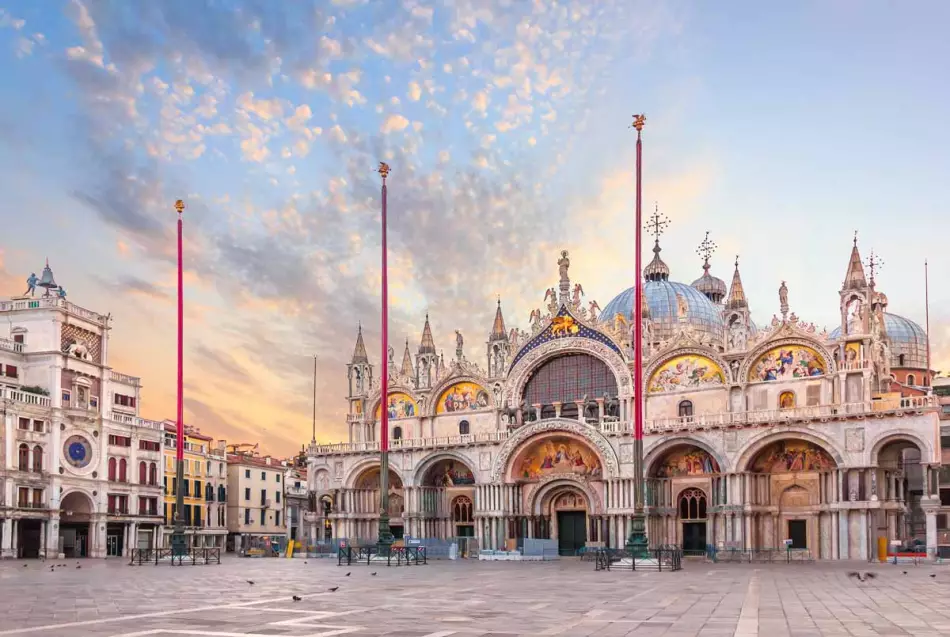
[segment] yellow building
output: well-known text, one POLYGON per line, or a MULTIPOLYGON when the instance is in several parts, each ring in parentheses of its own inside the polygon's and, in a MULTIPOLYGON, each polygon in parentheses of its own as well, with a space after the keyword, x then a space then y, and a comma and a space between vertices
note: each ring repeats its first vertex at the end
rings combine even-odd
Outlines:
POLYGON ((164 425, 163 461, 164 465, 164 546, 170 546, 170 537, 173 530, 177 492, 178 487, 184 488, 184 512, 186 541, 189 547, 225 547, 227 532, 226 516, 227 502, 227 462, 223 444, 215 448, 212 438, 203 434, 195 427, 185 425, 183 484, 178 485, 176 469, 176 452, 177 438, 175 421, 165 420, 164 425))

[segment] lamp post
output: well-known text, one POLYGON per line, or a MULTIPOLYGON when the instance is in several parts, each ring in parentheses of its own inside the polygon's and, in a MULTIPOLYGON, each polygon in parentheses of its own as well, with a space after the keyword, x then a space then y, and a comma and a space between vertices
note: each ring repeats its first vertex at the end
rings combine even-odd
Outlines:
POLYGON ((382 364, 380 410, 380 509, 377 544, 378 553, 387 556, 394 540, 390 527, 389 506, 389 442, 388 419, 388 300, 387 227, 387 189, 386 180, 391 169, 387 163, 380 162, 378 172, 382 178, 381 199, 382 203, 381 214, 382 233, 381 238, 381 296, 382 364))
POLYGON ((634 499, 635 511, 632 517, 630 534, 627 539, 626 548, 634 559, 644 557, 647 549, 646 527, 644 509, 643 442, 642 347, 642 300, 644 280, 642 273, 642 236, 641 175, 642 153, 641 133, 646 119, 644 115, 634 115, 633 127, 637 132, 636 152, 635 239, 636 297, 634 301, 634 376, 633 380, 634 408, 634 499))
POLYGON ((172 556, 183 555, 186 551, 184 529, 185 525, 184 514, 184 500, 183 477, 184 473, 183 458, 184 445, 183 408, 183 273, 182 240, 182 216, 185 206, 183 200, 177 200, 175 206, 178 216, 177 222, 178 276, 177 339, 177 406, 176 429, 176 502, 173 531, 171 539, 172 556))

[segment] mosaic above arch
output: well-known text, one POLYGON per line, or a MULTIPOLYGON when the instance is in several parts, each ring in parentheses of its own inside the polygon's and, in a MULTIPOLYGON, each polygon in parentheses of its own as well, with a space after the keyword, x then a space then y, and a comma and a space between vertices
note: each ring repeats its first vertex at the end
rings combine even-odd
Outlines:
POLYGON ((833 469, 837 466, 834 460, 824 449, 813 443, 801 440, 780 440, 769 445, 758 454, 751 464, 750 469, 755 472, 762 473, 779 473, 809 471, 824 471, 833 469))
POLYGON ((648 393, 670 392, 682 389, 692 389, 716 385, 723 385, 725 381, 725 375, 721 367, 714 361, 705 356, 693 354, 684 354, 675 357, 660 365, 652 375, 647 385, 648 393))
POLYGON ((462 462, 450 458, 440 460, 427 471, 424 481, 424 486, 443 487, 450 487, 471 485, 475 485, 475 478, 471 470, 462 462))
POLYGON ((622 358, 622 352, 615 342, 608 336, 584 324, 571 315, 563 305, 550 324, 529 340, 514 357, 511 364, 511 369, 529 353, 541 345, 567 337, 572 337, 592 340, 607 346, 622 358))
MULTIPOLYGON (((394 392, 389 394, 387 402, 388 412, 388 419, 393 420, 416 417, 419 413, 419 407, 416 401, 410 396, 403 392, 394 392)), ((378 404, 375 415, 376 420, 379 420, 381 416, 381 405, 378 404)))
POLYGON ((680 447, 669 452, 658 465, 656 469, 656 477, 665 478, 714 474, 719 474, 720 470, 716 461, 707 451, 696 447, 680 447))
POLYGON ((447 388, 439 397, 436 406, 436 414, 451 413, 486 409, 491 406, 489 395, 485 388, 476 383, 466 381, 456 383, 447 388))
POLYGON ((595 479, 600 478, 603 473, 599 457, 588 445, 570 436, 553 435, 544 437, 534 441, 519 454, 513 466, 513 478, 522 481, 534 481, 551 476, 566 475, 595 479))
POLYGON ((772 348, 757 358, 755 362, 749 367, 748 381, 752 382, 780 380, 789 380, 808 377, 821 376, 827 373, 828 369, 827 363, 821 355, 814 349, 804 345, 790 344, 772 348))
MULTIPOLYGON (((354 489, 379 489, 381 473, 380 468, 376 466, 367 469, 358 476, 354 484, 354 489)), ((389 480, 390 488, 399 489, 403 487, 401 479, 397 473, 390 469, 389 474, 389 480)))

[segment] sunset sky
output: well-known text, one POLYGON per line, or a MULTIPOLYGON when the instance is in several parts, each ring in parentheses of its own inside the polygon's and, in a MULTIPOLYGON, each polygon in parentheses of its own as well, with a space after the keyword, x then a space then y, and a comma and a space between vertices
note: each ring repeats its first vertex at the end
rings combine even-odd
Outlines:
POLYGON ((186 200, 186 421, 228 442, 261 441, 264 452, 290 454, 311 438, 312 354, 318 355, 318 440, 345 440, 345 372, 360 320, 374 362, 379 357, 379 160, 390 163, 391 337, 400 358, 407 336, 414 352, 428 310, 438 346, 450 357, 456 328, 465 335, 466 355, 481 365, 498 295, 508 324, 528 328, 528 315, 557 279, 558 252, 571 251, 571 274, 601 306, 633 282, 633 113, 644 112, 644 199, 672 219, 662 244, 674 280, 690 282, 702 273, 696 249, 708 229, 719 246, 712 272, 729 282, 736 253, 755 321, 763 325, 778 311, 778 286, 785 279, 793 312, 830 329, 839 321, 838 296, 855 230, 865 257, 873 249, 884 261, 877 280, 893 311, 924 324, 924 258, 929 258, 933 367, 950 371, 950 219, 946 182, 950 169, 950 128, 947 123, 950 2, 832 1, 783 3, 494 0, 280 2, 264 0, 0 0, 0 296, 19 294, 46 256, 73 303, 114 316, 110 355, 115 370, 143 377, 143 416, 159 419, 175 414, 175 199, 186 200))

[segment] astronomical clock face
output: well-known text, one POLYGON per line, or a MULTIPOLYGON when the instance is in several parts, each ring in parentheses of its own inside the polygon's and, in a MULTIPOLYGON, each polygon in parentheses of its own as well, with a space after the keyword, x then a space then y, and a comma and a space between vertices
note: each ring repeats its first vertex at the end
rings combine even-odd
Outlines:
POLYGON ((76 468, 83 468, 89 465, 92 460, 92 448, 90 443, 85 437, 78 435, 68 437, 64 444, 64 455, 67 462, 72 466, 76 468))

